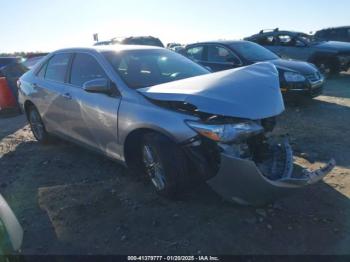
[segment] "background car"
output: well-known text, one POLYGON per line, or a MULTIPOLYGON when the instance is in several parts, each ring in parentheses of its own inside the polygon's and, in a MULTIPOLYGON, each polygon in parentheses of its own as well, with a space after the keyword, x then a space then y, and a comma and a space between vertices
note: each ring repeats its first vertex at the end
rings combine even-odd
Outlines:
POLYGON ((310 63, 298 61, 294 61, 282 59, 272 52, 265 48, 255 43, 247 41, 219 41, 217 42, 206 42, 187 45, 183 53, 189 58, 205 67, 209 68, 214 72, 240 67, 250 65, 255 63, 268 61, 274 64, 278 69, 280 77, 280 84, 282 93, 290 96, 303 94, 308 96, 315 97, 321 93, 324 81, 323 77, 316 67, 310 63))
POLYGON ((326 75, 339 73, 341 71, 347 71, 350 67, 350 43, 326 41, 316 41, 313 36, 301 32, 281 31, 278 29, 271 31, 266 31, 262 30, 258 34, 245 38, 246 40, 255 42, 269 49, 278 55, 284 58, 306 61, 314 64, 326 75))
POLYGON ((103 41, 95 43, 94 46, 113 45, 117 44, 130 45, 142 45, 151 46, 164 47, 164 45, 161 41, 161 40, 155 37, 151 36, 130 36, 132 37, 122 38, 114 38, 108 41, 103 41))
POLYGON ((49 53, 34 53, 36 54, 31 54, 26 56, 24 62, 22 63, 26 68, 30 69, 34 67, 36 63, 37 63, 47 55, 49 53))
POLYGON ((179 43, 168 43, 166 47, 168 49, 173 50, 173 48, 179 46, 183 46, 179 43))
POLYGON ((0 66, 1 90, 7 89, 1 94, 0 108, 1 110, 6 109, 12 110, 18 110, 17 103, 18 92, 17 85, 17 80, 28 70, 22 63, 23 58, 17 57, 0 57, 0 66), (10 91, 10 95, 6 95, 6 98, 4 98, 5 92, 9 94, 10 91), (10 100, 12 101, 2 101, 3 99, 10 100), (11 95, 14 96, 12 100, 11 95), (1 104, 6 104, 4 105, 1 104))
POLYGON ((314 36, 315 38, 316 39, 322 41, 335 41, 350 42, 350 26, 345 26, 343 27, 336 27, 324 29, 317 31, 314 36))
POLYGON ((12 259, 6 256, 17 254, 20 249, 22 245, 23 237, 23 229, 18 221, 18 220, 6 201, 0 193, 0 261, 20 261, 17 259, 12 259))

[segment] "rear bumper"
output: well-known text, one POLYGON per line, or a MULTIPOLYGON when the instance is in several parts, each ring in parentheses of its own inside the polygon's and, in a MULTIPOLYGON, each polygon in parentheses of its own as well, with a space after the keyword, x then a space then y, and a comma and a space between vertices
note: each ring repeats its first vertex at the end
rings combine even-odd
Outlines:
POLYGON ((220 195, 226 200, 245 205, 263 205, 287 195, 307 186, 315 183, 323 179, 335 166, 335 161, 331 160, 326 166, 316 171, 302 170, 301 172, 293 171, 293 158, 290 146, 287 143, 286 154, 285 171, 278 180, 271 180, 262 174, 255 162, 249 160, 237 158, 225 152, 221 153, 221 162, 219 171, 216 176, 206 182, 220 195))

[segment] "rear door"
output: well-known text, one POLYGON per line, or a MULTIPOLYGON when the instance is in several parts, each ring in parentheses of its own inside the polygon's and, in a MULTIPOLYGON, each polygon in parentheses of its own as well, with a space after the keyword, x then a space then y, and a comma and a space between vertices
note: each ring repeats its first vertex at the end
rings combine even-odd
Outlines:
POLYGON ((92 93, 86 92, 83 88, 84 83, 91 80, 104 78, 109 79, 103 67, 98 60, 99 58, 93 54, 81 52, 83 53, 76 53, 72 61, 67 92, 70 98, 67 102, 65 108, 68 121, 67 129, 70 137, 84 144, 103 152, 112 157, 116 157, 118 133, 117 119, 118 115, 118 110, 121 99, 120 95, 110 95, 99 93, 92 93))
POLYGON ((45 63, 44 63, 36 74, 36 76, 30 84, 33 91, 32 94, 32 99, 39 111, 47 129, 50 132, 61 134, 66 134, 66 120, 64 108, 67 99, 66 92, 66 84, 68 68, 71 57, 71 53, 59 53, 54 55, 45 63))

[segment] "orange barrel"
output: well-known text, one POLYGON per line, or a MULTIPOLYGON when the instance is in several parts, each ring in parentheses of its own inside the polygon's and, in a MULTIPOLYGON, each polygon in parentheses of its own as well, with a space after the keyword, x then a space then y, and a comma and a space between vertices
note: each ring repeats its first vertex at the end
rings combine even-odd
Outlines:
POLYGON ((7 81, 5 77, 0 77, 0 112, 3 110, 9 109, 13 109, 17 107, 16 102, 16 100, 9 87, 7 81))

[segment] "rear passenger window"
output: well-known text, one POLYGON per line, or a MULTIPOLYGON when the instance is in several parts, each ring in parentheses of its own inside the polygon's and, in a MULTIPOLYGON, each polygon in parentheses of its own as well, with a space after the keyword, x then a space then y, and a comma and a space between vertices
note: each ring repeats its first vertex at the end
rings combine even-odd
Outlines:
POLYGON ((295 45, 295 41, 293 39, 290 35, 279 35, 278 37, 279 41, 279 44, 283 46, 291 46, 295 45))
POLYGON ((276 41, 275 40, 274 36, 263 36, 261 37, 256 40, 256 44, 257 43, 261 45, 271 46, 274 45, 276 41))
POLYGON ((107 78, 106 75, 101 67, 95 59, 91 55, 85 54, 79 54, 81 53, 75 55, 72 65, 70 83, 74 85, 82 87, 85 82, 95 79, 102 78, 107 78))
POLYGON ((202 46, 196 46, 198 47, 189 48, 187 51, 187 55, 190 59, 200 61, 202 60, 202 58, 204 47, 202 46))
POLYGON ((72 55, 68 54, 57 54, 52 57, 49 61, 47 65, 45 77, 45 79, 51 80, 59 82, 65 82, 65 78, 69 62, 70 56, 72 55))

